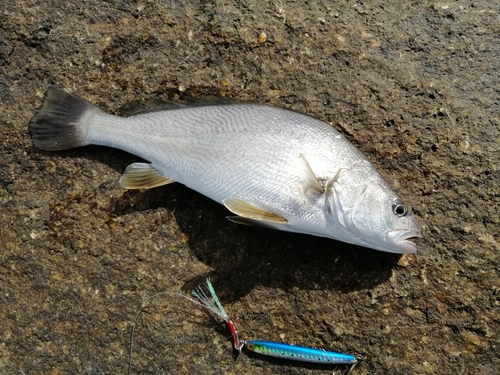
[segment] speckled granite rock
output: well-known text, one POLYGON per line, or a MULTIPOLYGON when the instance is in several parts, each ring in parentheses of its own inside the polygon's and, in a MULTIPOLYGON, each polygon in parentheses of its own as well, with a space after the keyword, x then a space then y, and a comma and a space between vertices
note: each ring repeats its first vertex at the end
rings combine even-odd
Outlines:
MULTIPOLYGON (((0 373, 5 374, 124 374, 127 370, 131 328, 136 312, 146 298, 162 291, 186 291, 210 275, 243 339, 270 339, 364 355, 354 374, 500 374, 499 203, 500 106, 499 97, 499 6, 485 0, 471 2, 301 1, 84 1, 46 2, 6 0, 0 6, 0 235, 3 245, 0 255, 0 373), (26 125, 40 103, 45 89, 52 84, 63 86, 112 112, 128 101, 144 98, 177 98, 201 94, 225 95, 294 109, 330 122, 363 151, 413 207, 425 230, 418 254, 402 257, 354 247, 330 240, 235 225, 225 220, 226 209, 178 184, 144 192, 122 190, 117 182, 123 169, 138 158, 116 150, 94 147, 49 154, 32 148, 26 125)), ((245 356, 233 359, 229 334, 205 312, 186 301, 166 296, 153 299, 138 322, 132 368, 133 374, 294 374, 331 373, 332 369, 245 356)))

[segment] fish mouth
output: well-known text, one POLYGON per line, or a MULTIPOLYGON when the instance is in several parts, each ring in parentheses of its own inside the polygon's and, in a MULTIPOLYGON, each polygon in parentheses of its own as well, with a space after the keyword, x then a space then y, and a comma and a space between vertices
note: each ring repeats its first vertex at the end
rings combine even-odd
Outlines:
POLYGON ((417 250, 417 246, 414 242, 410 241, 411 239, 422 238, 421 229, 414 229, 410 230, 406 229, 400 229, 398 230, 391 230, 387 233, 386 237, 387 241, 398 249, 402 253, 415 253, 417 250))

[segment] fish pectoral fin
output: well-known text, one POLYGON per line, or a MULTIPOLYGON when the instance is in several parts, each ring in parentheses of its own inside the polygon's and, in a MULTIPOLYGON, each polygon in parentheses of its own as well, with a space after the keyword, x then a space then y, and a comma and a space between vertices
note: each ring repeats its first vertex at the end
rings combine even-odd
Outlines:
POLYGON ((317 177, 314 173, 307 160, 301 153, 299 156, 301 166, 300 170, 301 176, 304 181, 302 188, 303 194, 307 195, 310 190, 323 194, 324 192, 324 187, 320 183, 317 177))
POLYGON ((161 186, 174 182, 161 174, 152 164, 146 163, 133 163, 128 166, 125 171, 119 182, 125 189, 147 189, 161 186))
MULTIPOLYGON (((289 222, 279 215, 269 212, 258 207, 254 205, 240 199, 235 198, 223 199, 223 203, 227 209, 233 213, 238 215, 246 219, 250 219, 254 221, 259 221, 276 223, 281 224, 286 224, 289 222)), ((237 221, 229 219, 235 222, 237 221)))

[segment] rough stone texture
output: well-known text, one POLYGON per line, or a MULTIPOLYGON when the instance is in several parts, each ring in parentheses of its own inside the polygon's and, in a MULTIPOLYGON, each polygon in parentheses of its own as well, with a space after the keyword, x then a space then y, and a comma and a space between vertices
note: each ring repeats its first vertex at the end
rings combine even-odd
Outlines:
MULTIPOLYGON (((499 61, 500 7, 495 1, 292 1, 286 0, 210 1, 164 1, 128 0, 48 1, 5 0, 0 3, 0 236, 0 373, 5 374, 123 374, 127 371, 131 329, 135 314, 146 298, 160 292, 186 291, 210 275, 243 339, 260 338, 331 349, 365 356, 354 374, 500 374, 499 203, 500 105, 499 61), (117 182, 122 171, 138 158, 114 149, 91 147, 50 154, 33 148, 26 128, 48 85, 60 85, 112 112, 129 101, 145 98, 174 99, 201 94, 225 95, 294 109, 328 121, 366 154, 410 204, 423 225, 425 237, 416 256, 396 256, 318 238, 234 225, 225 219, 226 209, 182 186, 172 185, 146 192, 124 191, 117 182)), ((330 373, 334 369, 242 355, 234 361, 228 332, 205 312, 181 298, 166 295, 152 300, 138 321, 133 352, 132 374, 295 374, 330 373)))

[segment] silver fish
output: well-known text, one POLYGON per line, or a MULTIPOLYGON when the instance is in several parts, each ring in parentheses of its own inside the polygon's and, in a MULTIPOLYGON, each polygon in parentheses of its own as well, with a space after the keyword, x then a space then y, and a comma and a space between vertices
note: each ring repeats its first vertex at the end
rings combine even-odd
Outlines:
POLYGON ((106 114, 91 103, 57 88, 51 86, 47 91, 42 105, 28 125, 35 145, 44 150, 61 150, 93 144, 117 148, 142 157, 151 163, 134 163, 127 167, 120 181, 125 188, 150 188, 174 182, 179 182, 224 205, 236 216, 228 217, 234 222, 326 237, 356 245, 393 253, 414 253, 418 247, 409 239, 422 236, 420 226, 413 215, 364 155, 328 124, 309 116, 292 111, 259 104, 240 102, 229 99, 195 100, 180 103, 156 102, 137 103, 129 107, 124 117, 106 114))

